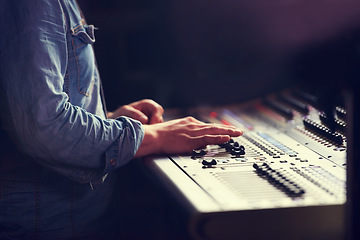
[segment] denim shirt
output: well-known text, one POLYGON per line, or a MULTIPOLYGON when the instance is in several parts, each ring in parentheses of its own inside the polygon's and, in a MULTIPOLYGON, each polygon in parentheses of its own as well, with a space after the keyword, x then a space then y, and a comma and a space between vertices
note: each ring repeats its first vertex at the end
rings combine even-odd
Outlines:
POLYGON ((75 0, 0 0, 0 100, 2 127, 21 153, 0 146, 0 238, 2 229, 17 229, 14 234, 19 234, 19 229, 25 232, 50 233, 61 228, 66 229, 69 222, 56 220, 66 216, 74 226, 78 220, 85 218, 89 223, 103 214, 111 199, 115 170, 130 161, 134 156, 144 136, 144 132, 141 123, 123 116, 116 119, 106 119, 106 112, 101 89, 101 85, 93 50, 95 27, 86 23, 75 0), (92 206, 91 214, 85 209, 92 206), (94 186, 100 183, 94 191, 90 186, 94 186), (61 209, 55 211, 55 205, 61 209), (33 203, 37 198, 38 204, 33 203))

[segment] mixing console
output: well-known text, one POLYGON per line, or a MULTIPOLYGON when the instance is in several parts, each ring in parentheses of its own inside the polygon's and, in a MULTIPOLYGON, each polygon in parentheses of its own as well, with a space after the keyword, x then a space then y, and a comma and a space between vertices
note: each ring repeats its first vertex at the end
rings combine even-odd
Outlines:
MULTIPOLYGON (((223 107, 201 107, 187 110, 187 114, 206 122, 230 124, 244 130, 244 135, 219 146, 212 145, 200 150, 195 150, 189 155, 147 159, 147 163, 152 172, 161 177, 163 181, 171 183, 170 192, 179 198, 188 212, 190 231, 195 239, 269 239, 343 239, 344 230, 343 221, 344 215, 343 208, 346 198, 346 153, 345 120, 346 112, 342 106, 336 107, 334 123, 330 122, 329 118, 317 108, 317 99, 310 94, 296 90, 287 90, 274 94, 242 104, 223 107)), ((173 109, 168 118, 179 117, 180 113, 173 109)))

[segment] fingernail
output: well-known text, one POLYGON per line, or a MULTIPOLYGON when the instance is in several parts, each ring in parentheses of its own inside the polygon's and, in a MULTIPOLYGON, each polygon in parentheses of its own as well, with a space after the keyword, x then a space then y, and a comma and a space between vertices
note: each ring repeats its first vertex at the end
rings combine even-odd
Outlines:
POLYGON ((243 134, 243 131, 239 130, 235 130, 237 131, 235 132, 241 135, 243 134))

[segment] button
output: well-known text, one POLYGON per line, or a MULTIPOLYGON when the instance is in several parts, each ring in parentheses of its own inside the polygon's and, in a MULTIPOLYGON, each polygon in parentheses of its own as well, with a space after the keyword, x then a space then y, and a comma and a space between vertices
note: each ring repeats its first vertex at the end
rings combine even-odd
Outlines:
POLYGON ((113 158, 111 160, 110 158, 110 163, 113 167, 116 163, 116 160, 113 158))

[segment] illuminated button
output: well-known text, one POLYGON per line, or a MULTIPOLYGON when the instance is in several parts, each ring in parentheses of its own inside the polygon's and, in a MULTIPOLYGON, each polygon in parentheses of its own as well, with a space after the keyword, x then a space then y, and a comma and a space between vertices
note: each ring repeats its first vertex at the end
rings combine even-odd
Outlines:
POLYGON ((217 118, 218 115, 217 112, 212 112, 209 114, 211 118, 217 118))

